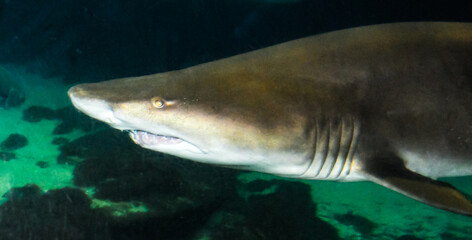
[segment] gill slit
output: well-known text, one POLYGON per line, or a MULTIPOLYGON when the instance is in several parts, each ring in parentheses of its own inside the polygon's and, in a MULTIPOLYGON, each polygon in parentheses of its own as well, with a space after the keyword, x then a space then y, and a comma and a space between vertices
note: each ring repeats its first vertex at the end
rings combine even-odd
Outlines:
MULTIPOLYGON (((321 149, 322 150, 321 155, 318 155, 316 152, 315 155, 317 156, 321 156, 318 158, 320 165, 316 175, 314 176, 318 177, 322 172, 325 166, 327 158, 328 158, 329 151, 330 133, 330 124, 328 124, 328 127, 325 127, 325 131, 323 131, 323 127, 321 125, 321 131, 325 133, 326 134, 321 134, 323 135, 320 144, 322 144, 321 149)), ((328 121, 329 123, 329 118, 328 121)))
MULTIPOLYGON (((318 124, 318 120, 315 120, 315 124, 313 130, 313 137, 312 135, 313 141, 313 150, 311 155, 307 157, 311 160, 308 167, 307 168, 300 176, 305 176, 309 175, 309 171, 314 168, 313 167, 313 166, 315 163, 315 159, 318 149, 317 144, 318 146, 318 141, 317 139, 319 135, 318 124)), ((320 168, 316 174, 315 175, 315 176, 318 175, 321 168, 320 168)))
MULTIPOLYGON (((332 169, 331 170, 329 176, 331 178, 339 178, 345 166, 346 160, 347 150, 346 152, 344 141, 343 141, 345 137, 349 138, 349 134, 350 132, 348 128, 347 132, 348 131, 347 133, 345 128, 347 128, 350 126, 344 126, 349 124, 350 122, 348 118, 348 124, 345 124, 344 118, 341 118, 341 123, 339 128, 339 139, 337 147, 338 147, 336 155, 336 159, 332 169), (334 172, 334 167, 337 163, 342 164, 342 167, 338 167, 338 171, 334 172)), ((351 141, 351 139, 348 140, 351 141)))
POLYGON ((342 127, 343 122, 341 117, 338 123, 338 119, 328 119, 329 124, 328 125, 328 146, 326 158, 321 171, 325 173, 320 177, 327 178, 331 178, 331 175, 336 166, 338 159, 341 142, 342 131, 339 131, 342 127))
POLYGON ((312 131, 313 147, 309 157, 310 161, 306 169, 300 176, 301 178, 324 179, 339 179, 350 174, 353 163, 353 159, 356 151, 360 128, 360 123, 355 117, 351 116, 337 118, 338 121, 331 121, 334 119, 323 119, 320 121, 316 120, 315 125, 312 131))
POLYGON ((306 170, 299 176, 302 178, 317 178, 320 174, 322 170, 326 160, 329 148, 328 141, 329 143, 329 126, 325 128, 326 124, 327 126, 326 121, 316 119, 315 124, 313 130, 313 142, 312 153, 310 157, 309 155, 310 163, 306 170))
MULTIPOLYGON (((355 121, 351 116, 347 124, 349 124, 349 129, 347 130, 348 136, 348 138, 344 148, 345 151, 342 152, 342 156, 339 157, 345 160, 342 169, 337 173, 337 177, 340 177, 343 173, 343 172, 347 173, 344 175, 348 175, 350 171, 351 165, 351 160, 349 157, 349 152, 351 151, 353 144, 355 132, 355 128, 356 126, 355 121)), ((343 134, 344 132, 344 127, 343 129, 343 134)))
POLYGON ((349 146, 348 153, 347 153, 345 166, 348 165, 348 167, 345 174, 346 176, 350 174, 353 166, 353 159, 356 151, 360 133, 360 124, 356 119, 352 119, 352 139, 349 146))

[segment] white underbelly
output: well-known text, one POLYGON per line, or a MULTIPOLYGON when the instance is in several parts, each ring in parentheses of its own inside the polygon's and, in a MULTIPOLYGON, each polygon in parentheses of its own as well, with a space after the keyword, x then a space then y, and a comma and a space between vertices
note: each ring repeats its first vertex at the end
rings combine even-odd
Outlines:
POLYGON ((455 158, 451 156, 443 155, 435 153, 420 153, 407 150, 401 150, 398 154, 405 162, 406 167, 411 170, 415 172, 432 178, 445 177, 451 177, 472 175, 472 159, 463 159, 455 158))

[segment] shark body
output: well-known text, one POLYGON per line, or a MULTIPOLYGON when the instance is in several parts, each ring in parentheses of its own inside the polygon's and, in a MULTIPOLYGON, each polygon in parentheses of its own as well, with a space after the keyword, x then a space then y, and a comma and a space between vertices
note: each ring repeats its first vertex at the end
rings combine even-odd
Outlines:
POLYGON ((142 147, 201 162, 274 174, 294 178, 350 181, 369 180, 433 206, 464 215, 472 215, 472 203, 452 185, 435 180, 439 177, 472 175, 472 24, 434 22, 385 24, 342 30, 296 40, 240 55, 171 72, 78 85, 69 90, 69 95, 75 107, 89 116, 105 122, 117 129, 130 131, 131 138, 142 147))

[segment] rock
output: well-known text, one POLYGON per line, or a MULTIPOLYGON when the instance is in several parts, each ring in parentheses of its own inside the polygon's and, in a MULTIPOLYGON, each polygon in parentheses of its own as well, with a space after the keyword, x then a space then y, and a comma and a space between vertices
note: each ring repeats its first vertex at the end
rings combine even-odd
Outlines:
POLYGON ((316 217, 316 207, 311 198, 309 185, 302 183, 273 180, 277 182, 278 187, 275 193, 264 195, 254 195, 249 198, 246 213, 250 225, 254 231, 266 239, 311 239, 315 236, 320 239, 328 240, 331 239, 339 239, 336 229, 322 220, 316 217))
POLYGON ((165 169, 161 167, 151 166, 146 169, 140 169, 136 168, 128 172, 123 176, 106 181, 102 181, 98 184, 96 192, 94 196, 98 198, 116 201, 144 200, 149 197, 155 194, 163 195, 165 194, 169 194, 177 196, 182 194, 179 188, 182 176, 172 168, 165 169))
MULTIPOLYGON (((316 205, 312 202, 310 192, 310 186, 303 183, 278 180, 267 181, 265 184, 262 180, 256 180, 259 186, 265 186, 269 188, 276 186, 275 192, 267 194, 260 194, 252 195, 244 192, 243 195, 249 195, 249 199, 246 201, 240 198, 235 198, 231 204, 223 206, 224 210, 214 215, 209 222, 209 226, 206 232, 209 232, 210 239, 246 239, 250 240, 263 239, 322 239, 326 240, 339 239, 336 229, 316 216, 316 205)), ((239 186, 238 189, 255 189, 252 187, 247 187, 239 186)), ((257 187, 258 192, 264 191, 264 189, 257 187)), ((254 181, 248 184, 253 185, 254 181)))
POLYGON ((6 94, 2 94, 0 99, 0 103, 3 108, 8 109, 12 108, 13 107, 17 107, 21 106, 24 102, 25 100, 25 96, 23 92, 20 89, 16 88, 10 88, 6 94))
POLYGON ((44 119, 48 120, 52 120, 57 119, 56 113, 53 109, 45 107, 39 106, 32 106, 27 109, 23 111, 23 115, 22 119, 25 121, 30 122, 38 122, 44 119))
POLYGON ((36 165, 41 168, 48 168, 50 166, 49 162, 43 161, 40 161, 36 162, 36 165))
MULTIPOLYGON (((216 239, 234 240, 238 240, 242 239, 247 240, 255 240, 264 239, 259 232, 254 231, 254 229, 247 222, 247 216, 239 212, 229 211, 220 211, 213 215, 211 219, 209 219, 209 223, 207 227, 203 232, 204 232, 208 235, 207 239, 218 240, 216 239)), ((197 239, 205 239, 203 236, 197 239)))
POLYGON ((400 237, 395 239, 398 240, 424 240, 422 239, 412 235, 403 235, 400 237))
POLYGON ((55 137, 52 142, 52 144, 57 145, 63 145, 69 142, 69 139, 62 137, 55 137))
POLYGON ((39 106, 32 106, 27 109, 23 111, 23 115, 22 120, 30 122, 38 122, 42 120, 59 120, 58 124, 54 130, 53 129, 53 134, 57 135, 70 133, 75 129, 86 131, 90 131, 93 129, 98 129, 102 128, 106 125, 87 116, 81 113, 74 108, 70 106, 66 107, 56 110, 45 107, 39 106))
POLYGON ((24 103, 25 99, 25 94, 22 89, 18 83, 19 81, 12 76, 12 74, 2 67, 0 67, 0 107, 7 109, 20 106, 24 103))
POLYGON ((4 194, 3 195, 2 197, 9 199, 7 200, 9 201, 17 203, 29 198, 35 199, 40 197, 42 193, 40 187, 35 184, 28 184, 22 187, 18 187, 12 188, 4 194))
MULTIPOLYGON (((440 236, 442 240, 470 240, 470 235, 466 234, 465 234, 461 236, 457 236, 456 234, 445 232, 446 233, 441 233, 440 236)), ((416 240, 420 238, 412 238, 410 239, 399 239, 402 240, 416 240)))
MULTIPOLYGON (((108 163, 109 165, 103 167, 111 169, 128 164, 129 159, 135 158, 139 159, 143 158, 139 152, 141 151, 146 152, 143 149, 136 145, 128 138, 126 134, 116 130, 108 128, 109 129, 98 131, 93 134, 86 135, 66 144, 60 146, 59 148, 61 152, 57 160, 59 164, 68 163, 68 158, 97 159, 111 159, 110 162, 104 160, 101 164, 108 163)), ((156 156, 161 155, 157 153, 156 156)))
POLYGON ((126 220, 110 225, 111 239, 158 239, 171 240, 175 239, 182 240, 188 240, 197 239, 193 236, 204 226, 211 215, 219 206, 217 205, 205 205, 181 211, 173 215, 156 217, 151 217, 129 221, 126 220))
POLYGON ((1 152, 0 150, 0 160, 5 161, 9 161, 16 158, 16 154, 11 152, 1 152))
POLYGON ((146 203, 151 211, 158 211, 158 216, 170 216, 189 209, 194 209, 204 205, 220 202, 237 195, 235 175, 235 170, 218 168, 185 160, 151 151, 142 148, 133 143, 126 134, 112 129, 107 129, 90 134, 77 139, 60 147, 61 153, 57 160, 59 164, 72 164, 77 159, 83 159, 74 170, 74 184, 83 187, 95 187, 95 197, 106 200, 119 201, 140 201, 146 203))
POLYGON ((7 139, 3 141, 0 145, 0 148, 4 151, 11 151, 16 150, 20 148, 25 147, 28 143, 28 142, 27 138, 22 135, 18 134, 10 134, 7 139))
POLYGON ((29 198, 36 198, 40 196, 42 192, 41 191, 40 187, 34 184, 28 184, 23 187, 13 188, 3 195, 3 197, 5 197, 11 201, 16 201, 16 202, 29 198))
POLYGON ((37 201, 41 195, 42 193, 40 187, 34 184, 28 184, 23 187, 13 188, 11 189, 2 196, 6 198, 7 198, 10 203, 16 207, 21 208, 27 208, 34 207, 37 201))
POLYGON ((76 109, 72 107, 66 107, 56 110, 57 119, 61 121, 59 123, 53 131, 53 134, 65 134, 70 132, 75 129, 80 129, 84 131, 90 131, 93 125, 94 120, 85 115, 81 113, 76 109))
POLYGON ((82 190, 70 188, 51 190, 43 194, 37 185, 28 185, 21 188, 14 188, 6 195, 8 199, 4 204, 0 206, 0 235, 3 240, 30 239, 64 239, 71 240, 94 239, 109 239, 108 226, 108 219, 100 212, 90 208, 91 202, 89 198, 84 194, 82 190))
POLYGON ((347 212, 349 213, 335 215, 335 219, 343 224, 353 226, 354 229, 358 232, 363 235, 367 235, 372 234, 372 233, 377 226, 377 224, 362 216, 353 214, 352 212, 347 212))

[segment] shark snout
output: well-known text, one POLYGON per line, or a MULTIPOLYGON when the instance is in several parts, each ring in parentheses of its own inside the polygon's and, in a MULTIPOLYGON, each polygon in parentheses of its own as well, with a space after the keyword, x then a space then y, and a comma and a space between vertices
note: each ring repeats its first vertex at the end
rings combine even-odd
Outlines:
POLYGON ((84 100, 83 100, 85 95, 83 89, 79 86, 73 86, 75 87, 71 87, 68 91, 69 98, 70 98, 73 105, 78 109, 83 112, 84 112, 84 100))
POLYGON ((74 96, 76 96, 80 94, 81 91, 82 93, 82 88, 79 86, 74 86, 72 87, 68 90, 68 94, 71 99, 74 96))
POLYGON ((92 99, 83 88, 79 85, 77 86, 71 87, 68 92, 69 98, 70 98, 73 105, 82 112, 89 115, 88 113, 89 111, 89 107, 100 108, 102 108, 99 110, 106 110, 107 107, 102 105, 101 103, 102 106, 96 104, 97 100, 96 99, 92 99))
POLYGON ((114 116, 114 112, 110 104, 106 101, 102 99, 95 98, 88 93, 80 84, 69 89, 68 94, 70 99, 72 103, 78 110, 91 117, 107 123, 114 126, 120 126, 121 121, 114 116))
POLYGON ((71 87, 68 91, 68 93, 69 97, 74 105, 74 107, 76 103, 79 103, 85 99, 90 98, 92 98, 90 91, 87 91, 85 87, 82 87, 86 84, 82 84, 71 87))

